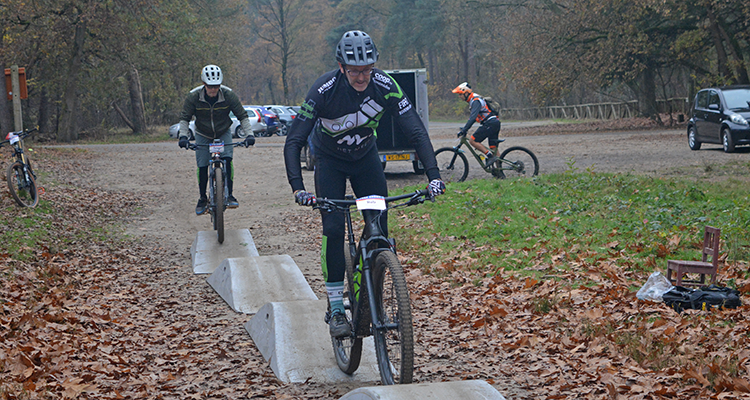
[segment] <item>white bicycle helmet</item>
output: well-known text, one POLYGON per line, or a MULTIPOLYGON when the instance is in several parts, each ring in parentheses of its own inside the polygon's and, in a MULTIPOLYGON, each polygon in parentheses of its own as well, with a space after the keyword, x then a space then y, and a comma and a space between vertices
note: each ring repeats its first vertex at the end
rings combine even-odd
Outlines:
POLYGON ((201 78, 204 83, 208 85, 220 85, 223 80, 223 75, 221 70, 218 66, 214 65, 207 65, 202 69, 201 78))
POLYGON ((378 60, 378 52, 371 38, 367 33, 357 30, 354 30, 345 32, 338 44, 336 50, 336 60, 343 65, 362 66, 373 64, 378 60))

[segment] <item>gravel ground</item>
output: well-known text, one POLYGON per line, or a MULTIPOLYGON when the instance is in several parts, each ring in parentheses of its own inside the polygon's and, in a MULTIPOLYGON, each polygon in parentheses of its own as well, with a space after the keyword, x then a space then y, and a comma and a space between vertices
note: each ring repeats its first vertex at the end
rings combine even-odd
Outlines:
MULTIPOLYGON (((646 129, 609 132, 595 132, 583 125, 578 129, 550 124, 517 124, 507 123, 500 135, 507 139, 502 146, 524 146, 534 151, 539 158, 541 174, 560 172, 570 169, 647 174, 658 176, 690 176, 701 179, 731 176, 732 165, 748 164, 750 148, 738 148, 738 152, 725 155, 718 146, 709 145, 699 152, 689 150, 684 129, 646 129)), ((173 259, 169 261, 184 271, 184 277, 171 277, 170 282, 199 280, 191 273, 190 246, 198 231, 211 229, 210 217, 194 215, 194 208, 197 197, 194 154, 178 148, 176 141, 148 144, 74 146, 86 149, 91 156, 92 173, 75 178, 84 186, 91 185, 106 189, 139 193, 145 200, 145 208, 138 211, 138 217, 127 220, 126 229, 129 234, 151 240, 170 250, 173 259)), ((319 233, 317 213, 295 205, 286 178, 282 156, 284 137, 258 138, 255 148, 235 148, 235 194, 241 206, 225 214, 226 229, 249 229, 261 255, 288 254, 295 260, 315 292, 322 297, 324 288, 319 266, 319 233)), ((425 177, 411 173, 411 163, 395 162, 387 165, 386 174, 391 188, 425 182, 425 177)), ((458 127, 448 123, 433 123, 430 127, 434 148, 454 145, 458 127)), ((505 394, 520 394, 508 383, 496 382, 495 386, 505 394)), ((475 167, 470 173, 469 180, 490 177, 475 167)), ((313 172, 304 173, 305 182, 312 188, 313 172)), ((351 386, 341 385, 344 394, 351 386)))

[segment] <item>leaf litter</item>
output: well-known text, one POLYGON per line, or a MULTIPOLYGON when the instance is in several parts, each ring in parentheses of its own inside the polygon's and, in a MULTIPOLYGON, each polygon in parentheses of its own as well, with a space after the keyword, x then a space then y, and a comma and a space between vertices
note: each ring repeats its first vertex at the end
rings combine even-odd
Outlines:
MULTIPOLYGON (((356 387, 373 384, 285 384, 278 381, 242 326, 249 318, 233 312, 201 277, 195 276, 178 253, 149 240, 123 239, 114 227, 104 233, 92 234, 91 227, 110 227, 133 218, 132 210, 143 204, 136 194, 66 184, 66 174, 87 174, 85 164, 70 163, 65 155, 49 149, 41 160, 45 170, 55 171, 60 184, 46 187, 44 199, 55 210, 46 216, 52 238, 38 248, 21 249, 34 255, 20 260, 0 253, 0 399, 226 399, 245 398, 316 399, 339 398, 356 387)), ((623 273, 616 263, 619 253, 595 263, 538 266, 556 274, 558 279, 537 280, 509 271, 485 274, 493 269, 465 252, 436 265, 420 265, 420 255, 401 250, 400 258, 407 268, 413 308, 416 342, 415 378, 418 383, 478 379, 486 380, 509 399, 714 399, 750 397, 747 305, 734 310, 708 312, 688 310, 680 315, 658 303, 639 302, 632 288, 645 281, 645 274, 623 273)), ((320 234, 313 217, 289 219, 289 235, 320 234)), ((721 273, 748 293, 750 284, 744 277, 747 265, 724 265, 721 273)), ((8 222, 29 210, 16 208, 7 194, 0 197, 0 212, 8 222)), ((514 249, 526 252, 542 249, 514 249)))

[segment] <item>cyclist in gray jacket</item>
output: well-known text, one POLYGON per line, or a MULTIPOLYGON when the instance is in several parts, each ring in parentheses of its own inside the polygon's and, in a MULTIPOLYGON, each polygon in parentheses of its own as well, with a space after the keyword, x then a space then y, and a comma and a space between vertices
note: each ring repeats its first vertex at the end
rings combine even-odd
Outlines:
MULTIPOLYGON (((208 201, 206 194, 210 156, 207 145, 215 139, 220 139, 225 143, 232 143, 232 134, 230 130, 232 121, 229 115, 231 111, 239 119, 242 129, 247 135, 245 139, 246 145, 252 145, 254 141, 253 131, 246 111, 243 107, 238 96, 229 88, 222 85, 223 77, 221 69, 215 65, 207 65, 202 70, 201 77, 204 84, 192 90, 185 99, 179 125, 179 147, 188 148, 188 130, 190 120, 195 116, 195 141, 197 145, 204 145, 195 150, 198 171, 199 199, 195 210, 197 215, 205 213, 208 201)), ((227 181, 227 208, 235 208, 239 205, 232 193, 233 189, 233 171, 232 164, 233 146, 225 146, 221 157, 227 161, 226 177, 227 181)))

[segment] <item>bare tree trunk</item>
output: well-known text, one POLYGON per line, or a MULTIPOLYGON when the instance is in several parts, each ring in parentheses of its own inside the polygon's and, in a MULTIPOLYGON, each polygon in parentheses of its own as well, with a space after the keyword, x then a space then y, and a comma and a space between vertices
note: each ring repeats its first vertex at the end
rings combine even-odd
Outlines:
POLYGON ((49 118, 50 120, 51 111, 50 113, 51 106, 48 95, 47 89, 46 87, 42 87, 39 94, 39 107, 38 122, 39 130, 40 134, 48 138, 52 139, 53 137, 50 127, 49 118))
POLYGON ((712 38, 717 55, 717 60, 718 72, 721 77, 728 80, 732 75, 729 69, 728 63, 728 59, 721 37, 717 20, 715 15, 709 6, 707 9, 707 14, 710 22, 708 28, 712 38))
MULTIPOLYGON (((13 120, 10 111, 10 103, 7 98, 8 93, 12 89, 6 88, 5 81, 5 77, 3 76, 1 85, 4 90, 0 96, 0 132, 5 132, 12 131, 14 127, 13 120)), ((4 135, 3 135, 1 139, 4 139, 4 135)))
POLYGON ((639 98, 640 110, 643 115, 661 122, 658 118, 658 113, 656 101, 656 86, 654 70, 651 66, 647 66, 645 70, 641 74, 641 78, 639 92, 638 90, 639 98))
POLYGON ((69 142, 78 139, 78 108, 79 103, 78 94, 79 76, 78 72, 82 63, 83 51, 83 46, 85 39, 85 22, 81 21, 76 26, 74 38, 71 51, 71 58, 68 66, 68 70, 66 86, 62 101, 61 120, 58 128, 57 137, 58 141, 63 142, 69 142))
POLYGON ((123 120, 123 121, 129 128, 135 132, 136 132, 136 128, 132 121, 130 121, 130 120, 124 112, 117 104, 114 100, 112 104, 112 105, 115 110, 120 116, 123 120))
MULTIPOLYGON (((129 71, 128 78, 131 109, 133 117, 132 126, 129 125, 135 134, 142 134, 147 132, 147 127, 145 117, 145 111, 142 94, 142 90, 138 71, 133 65, 129 71)), ((115 105, 116 109, 119 109, 116 104, 115 105)))

